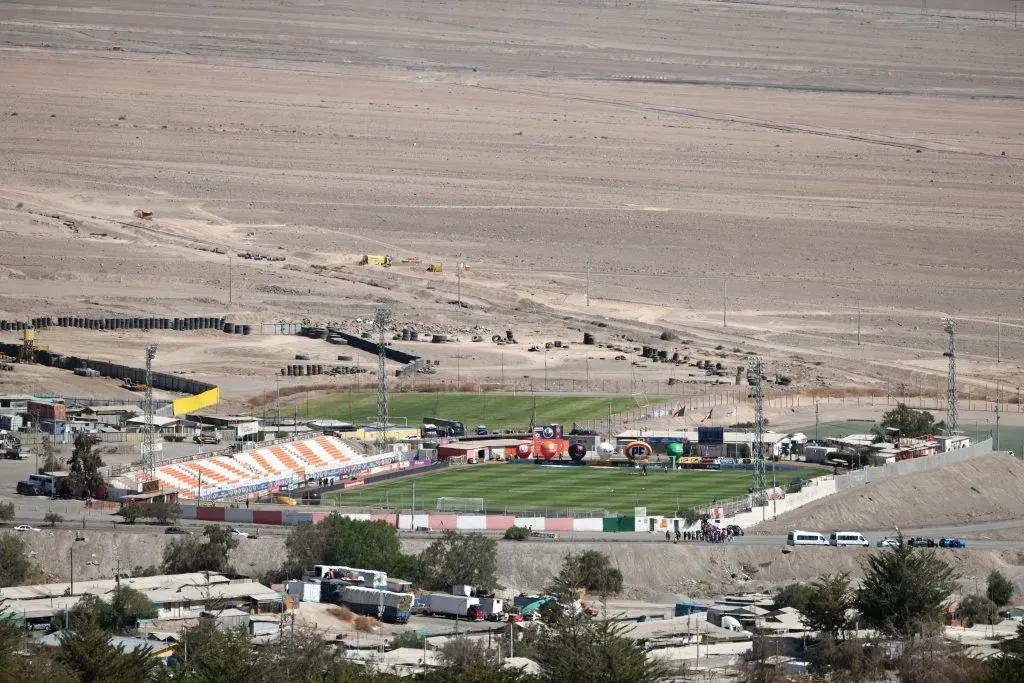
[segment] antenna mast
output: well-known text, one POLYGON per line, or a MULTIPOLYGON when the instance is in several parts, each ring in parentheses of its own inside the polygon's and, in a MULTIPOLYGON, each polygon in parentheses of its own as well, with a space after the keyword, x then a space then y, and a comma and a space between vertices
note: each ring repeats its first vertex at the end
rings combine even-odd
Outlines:
POLYGON ((764 436, 765 426, 763 406, 763 361, 761 357, 755 356, 748 361, 748 378, 752 377, 755 381, 754 386, 754 441, 751 455, 753 464, 752 487, 756 505, 759 499, 766 509, 767 503, 763 498, 768 487, 767 482, 764 453, 764 436))
POLYGON ((387 436, 388 416, 389 409, 386 362, 386 333, 392 319, 391 311, 384 306, 375 310, 374 325, 378 332, 378 390, 377 413, 377 444, 381 447, 386 446, 388 440, 387 436))
POLYGON ((156 456, 154 414, 152 388, 152 362, 155 357, 158 346, 155 344, 151 344, 146 347, 145 392, 144 408, 146 425, 145 426, 142 459, 145 472, 151 477, 155 476, 156 462, 156 456))
POLYGON ((948 357, 947 399, 948 403, 947 408, 946 431, 947 435, 954 435, 959 432, 958 423, 958 390, 956 374, 955 345, 956 323, 952 318, 942 318, 943 330, 949 335, 948 351, 944 355, 948 357))

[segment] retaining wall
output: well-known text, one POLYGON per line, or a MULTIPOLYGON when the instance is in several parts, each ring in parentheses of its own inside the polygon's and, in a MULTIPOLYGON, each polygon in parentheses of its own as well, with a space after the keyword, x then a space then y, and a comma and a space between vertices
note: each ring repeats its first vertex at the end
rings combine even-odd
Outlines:
POLYGON ((881 467, 866 468, 857 472, 842 475, 836 478, 837 490, 841 491, 865 484, 963 462, 992 452, 992 439, 987 439, 969 447, 943 453, 891 463, 881 467))

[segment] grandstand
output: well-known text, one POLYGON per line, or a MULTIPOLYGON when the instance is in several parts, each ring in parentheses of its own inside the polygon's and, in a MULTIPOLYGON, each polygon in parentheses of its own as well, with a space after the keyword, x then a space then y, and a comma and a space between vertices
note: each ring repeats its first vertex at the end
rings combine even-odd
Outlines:
MULTIPOLYGON (((156 477, 162 488, 177 489, 181 499, 194 499, 198 496, 207 500, 232 497, 267 490, 271 488, 326 477, 344 476, 395 459, 395 453, 365 456, 337 437, 319 436, 310 439, 262 447, 229 455, 222 455, 160 465, 156 470, 156 477)), ((124 474, 111 480, 112 489, 140 490, 141 471, 124 474)))

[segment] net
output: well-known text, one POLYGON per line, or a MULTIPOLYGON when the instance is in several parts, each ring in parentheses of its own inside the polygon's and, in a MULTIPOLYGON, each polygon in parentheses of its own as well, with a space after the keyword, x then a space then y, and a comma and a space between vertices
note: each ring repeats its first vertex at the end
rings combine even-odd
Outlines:
POLYGON ((482 513, 485 512, 484 498, 438 497, 436 504, 436 508, 438 512, 478 512, 482 513))

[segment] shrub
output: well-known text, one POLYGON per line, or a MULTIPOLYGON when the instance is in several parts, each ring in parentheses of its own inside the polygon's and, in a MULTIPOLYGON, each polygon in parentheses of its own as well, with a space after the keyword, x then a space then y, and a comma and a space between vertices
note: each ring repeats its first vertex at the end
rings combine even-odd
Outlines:
POLYGON ((669 331, 663 331, 659 338, 663 341, 674 341, 678 339, 678 335, 676 333, 669 331))
POLYGON ((62 515, 52 512, 47 512, 44 517, 44 522, 51 527, 55 527, 57 523, 62 523, 64 519, 62 515))
POLYGON ((372 617, 360 615, 354 618, 352 622, 354 628, 358 631, 368 633, 376 631, 380 626, 380 622, 372 617))
POLYGON ((506 540, 521 541, 525 541, 532 537, 529 528, 512 525, 506 530, 503 537, 506 540))

